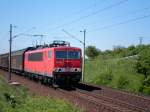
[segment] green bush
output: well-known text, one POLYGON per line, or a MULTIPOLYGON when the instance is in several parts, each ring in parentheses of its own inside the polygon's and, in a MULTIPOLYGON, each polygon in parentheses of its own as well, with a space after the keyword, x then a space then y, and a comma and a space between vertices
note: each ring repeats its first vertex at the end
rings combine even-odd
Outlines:
POLYGON ((117 83, 117 88, 122 89, 127 89, 129 85, 129 79, 125 76, 122 75, 118 78, 117 83))
POLYGON ((150 95, 150 86, 143 86, 143 90, 142 93, 144 93, 148 95, 150 95))
POLYGON ((96 58, 99 54, 100 50, 99 50, 94 46, 88 46, 87 48, 86 46, 85 53, 86 54, 88 58, 92 59, 96 58))
POLYGON ((95 79, 96 80, 95 83, 98 84, 108 85, 110 82, 111 84, 111 82, 113 78, 113 76, 110 71, 106 71, 108 72, 104 72, 99 75, 100 76, 95 79))
POLYGON ((139 92, 143 93, 148 94, 150 95, 150 76, 149 76, 143 80, 143 83, 139 90, 139 92))
POLYGON ((143 85, 148 86, 150 86, 150 74, 147 78, 145 78, 144 82, 143 80, 143 85))
POLYGON ((132 60, 128 59, 121 60, 115 59, 110 59, 106 60, 96 59, 92 61, 86 61, 86 71, 85 78, 86 82, 95 84, 100 85, 105 85, 110 87, 122 89, 134 92, 139 92, 140 89, 143 84, 144 76, 140 74, 135 71, 134 67, 136 63, 136 61, 131 59, 132 60))
POLYGON ((145 75, 146 78, 149 74, 150 76, 150 47, 146 48, 148 49, 145 49, 142 51, 141 52, 139 55, 139 57, 137 61, 136 68, 138 73, 141 73, 145 75))

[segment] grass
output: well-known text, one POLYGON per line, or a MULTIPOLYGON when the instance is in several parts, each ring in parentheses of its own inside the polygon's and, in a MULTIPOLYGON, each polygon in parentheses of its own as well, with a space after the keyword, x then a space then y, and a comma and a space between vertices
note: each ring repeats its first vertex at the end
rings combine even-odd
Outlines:
POLYGON ((134 69, 136 60, 131 59, 114 59, 104 60, 97 59, 90 61, 86 61, 86 68, 85 81, 89 83, 100 85, 104 85, 106 86, 120 89, 134 92, 139 93, 140 91, 141 86, 142 88, 142 83, 144 79, 144 76, 140 74, 136 73, 135 69, 134 69))
POLYGON ((83 110, 79 109, 68 102, 66 101, 50 97, 34 96, 30 94, 29 94, 27 89, 21 86, 19 87, 13 87, 9 85, 6 82, 1 76, 0 79, 0 112, 83 112, 81 111, 83 110))
POLYGON ((26 100, 26 102, 24 104, 20 105, 16 108, 11 108, 6 110, 8 111, 5 112, 80 112, 80 110, 72 106, 72 105, 65 101, 58 99, 51 98, 39 97, 28 97, 26 100))

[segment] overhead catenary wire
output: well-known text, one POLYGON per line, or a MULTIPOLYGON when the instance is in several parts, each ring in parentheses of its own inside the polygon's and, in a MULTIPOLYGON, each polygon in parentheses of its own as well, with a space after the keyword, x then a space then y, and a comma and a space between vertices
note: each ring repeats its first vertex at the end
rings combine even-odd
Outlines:
MULTIPOLYGON (((78 15, 82 13, 95 7, 100 1, 104 2, 106 0, 99 0, 93 4, 82 9, 80 9, 70 15, 69 17, 76 15, 78 15)), ((65 17, 62 17, 62 20, 64 18, 65 19, 69 16, 65 17)))
MULTIPOLYGON (((132 14, 133 15, 133 14, 136 14, 140 12, 146 11, 147 10, 150 9, 150 6, 147 6, 148 7, 142 8, 142 9, 134 10, 135 11, 129 12, 129 13, 123 15, 114 16, 114 17, 107 19, 107 20, 112 20, 112 19, 121 18, 121 17, 127 17, 127 16, 132 14)), ((96 22, 90 23, 85 25, 93 25, 99 22, 99 21, 95 21, 96 22)), ((106 19, 105 19, 106 20, 106 19)), ((101 21, 102 22, 102 21, 101 21)))
MULTIPOLYGON (((107 19, 107 21, 110 20, 123 17, 127 17, 127 16, 132 14, 132 16, 140 12, 146 11, 150 9, 150 6, 147 6, 147 7, 136 10, 133 11, 123 15, 114 16, 114 17, 107 19)), ((95 21, 95 22, 87 24, 86 25, 86 26, 90 26, 88 25, 92 26, 96 24, 97 23, 99 23, 99 21, 95 21)), ((106 20, 106 19, 105 18, 105 20, 106 20)), ((102 22, 102 21, 101 20, 101 22, 102 22)), ((73 28, 72 27, 72 29, 73 29, 73 28)))
POLYGON ((100 13, 102 12, 110 9, 118 6, 128 1, 129 0, 122 0, 118 2, 110 5, 106 7, 100 9, 91 13, 84 16, 82 16, 69 22, 65 23, 54 28, 53 30, 58 29, 71 24, 78 22, 81 20, 85 19, 100 13))
MULTIPOLYGON (((123 15, 118 15, 108 19, 107 20, 112 20, 112 19, 119 18, 120 17, 121 18, 121 17, 125 17, 125 16, 131 15, 132 17, 134 15, 144 11, 141 13, 150 9, 150 6, 147 6, 148 7, 140 8, 140 9, 135 10, 123 15)), ((97 23, 98 21, 96 21, 92 23, 89 23, 88 25, 92 26, 91 25, 94 25, 94 23, 97 23)), ((105 19, 106 20, 106 19, 105 19)), ((101 21, 102 22, 102 21, 101 21)), ((87 24, 86 24, 87 25, 87 24)), ((73 28, 72 28, 73 29, 73 28)))
POLYGON ((133 22, 144 19, 150 17, 150 13, 149 15, 145 15, 140 17, 135 18, 124 21, 117 23, 116 23, 109 25, 98 28, 93 30, 89 31, 89 33, 97 31, 111 28, 117 26, 124 24, 130 23, 133 22))
MULTIPOLYGON (((69 15, 69 18, 75 15, 78 15, 82 13, 95 7, 100 1, 105 2, 107 0, 99 0, 93 4, 86 7, 78 10, 75 12, 71 13, 71 15, 69 15)), ((68 15, 60 18, 62 19, 60 20, 65 19, 65 21, 67 17, 68 19, 68 15)), ((57 26, 52 28, 53 29, 58 29, 56 27, 62 26, 60 25, 57 26)), ((47 26, 47 25, 46 24, 46 26, 47 26)), ((41 27, 40 26, 40 28, 41 28, 41 27)))
POLYGON ((19 33, 13 36, 12 39, 16 38, 21 35, 25 35, 24 34, 29 32, 37 28, 35 27, 31 27, 33 28, 27 29, 28 30, 21 32, 23 33, 19 33))
POLYGON ((67 30, 62 29, 63 33, 64 32, 72 38, 78 41, 83 44, 84 44, 84 42, 80 40, 73 35, 66 31, 67 30))

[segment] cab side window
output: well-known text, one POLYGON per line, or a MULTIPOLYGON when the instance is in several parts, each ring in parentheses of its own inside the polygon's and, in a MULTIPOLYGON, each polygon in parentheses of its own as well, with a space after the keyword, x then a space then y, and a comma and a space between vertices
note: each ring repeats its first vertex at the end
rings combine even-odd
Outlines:
POLYGON ((36 53, 30 53, 28 56, 28 61, 42 61, 43 59, 43 52, 38 52, 36 53))
POLYGON ((51 59, 52 57, 52 51, 48 51, 48 58, 51 59))

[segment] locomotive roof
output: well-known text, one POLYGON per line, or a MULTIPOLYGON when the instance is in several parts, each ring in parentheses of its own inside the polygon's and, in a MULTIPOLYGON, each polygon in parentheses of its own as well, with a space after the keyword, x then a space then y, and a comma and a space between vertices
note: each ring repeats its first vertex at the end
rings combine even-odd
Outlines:
POLYGON ((27 52, 36 52, 44 50, 55 49, 63 50, 64 49, 69 48, 67 49, 72 49, 81 50, 81 49, 77 47, 72 47, 62 46, 60 47, 50 47, 37 49, 28 50, 27 52))
MULTIPOLYGON (((64 41, 60 41, 56 40, 54 41, 52 42, 54 43, 42 45, 38 45, 34 47, 28 47, 24 49, 18 50, 12 52, 12 56, 15 55, 23 55, 23 53, 28 51, 28 52, 32 51, 30 52, 35 51, 40 50, 40 51, 44 49, 63 49, 67 48, 80 50, 80 48, 76 47, 70 47, 70 43, 64 41)), ((0 54, 1 56, 5 56, 9 54, 10 53, 6 53, 4 54, 0 54)))
POLYGON ((58 40, 54 40, 52 43, 48 44, 40 45, 35 46, 37 47, 33 47, 27 51, 34 51, 32 50, 36 51, 34 50, 46 49, 49 48, 47 49, 51 48, 56 49, 58 48, 58 49, 62 48, 60 49, 65 48, 74 48, 78 49, 75 47, 70 47, 70 43, 65 41, 58 40))
POLYGON ((66 48, 70 48, 79 49, 81 48, 75 47, 67 47, 63 46, 65 47, 54 47, 54 49, 60 49, 63 48, 61 49, 66 48))

